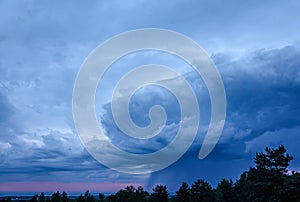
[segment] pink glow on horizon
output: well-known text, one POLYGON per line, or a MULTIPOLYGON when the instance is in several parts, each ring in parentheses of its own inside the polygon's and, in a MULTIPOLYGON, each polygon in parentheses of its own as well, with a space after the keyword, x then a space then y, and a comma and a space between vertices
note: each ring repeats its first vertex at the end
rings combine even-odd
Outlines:
POLYGON ((77 182, 71 183, 57 182, 7 182, 3 183, 0 183, 0 192, 54 192, 58 191, 75 192, 86 192, 84 191, 88 190, 91 192, 103 192, 107 193, 111 192, 115 192, 119 190, 124 188, 129 185, 132 185, 136 187, 140 186, 144 186, 144 184, 140 183, 132 183, 110 182, 93 183, 77 182))

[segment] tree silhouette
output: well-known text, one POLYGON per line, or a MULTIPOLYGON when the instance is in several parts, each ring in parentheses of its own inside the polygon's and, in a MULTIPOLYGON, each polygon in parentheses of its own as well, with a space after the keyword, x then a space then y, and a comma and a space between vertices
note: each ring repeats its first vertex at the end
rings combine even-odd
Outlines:
POLYGON ((38 202, 38 195, 37 194, 33 196, 30 200, 30 202, 38 202))
POLYGON ((144 190, 142 186, 140 186, 136 189, 135 194, 135 198, 137 199, 134 199, 138 202, 147 202, 148 196, 149 198, 149 193, 145 191, 144 190))
POLYGON ((192 184, 191 189, 191 191, 192 201, 198 202, 196 201, 210 202, 215 200, 214 193, 212 187, 205 181, 200 179, 198 180, 192 184))
POLYGON ((95 199, 93 195, 91 194, 90 193, 88 189, 83 196, 82 193, 77 199, 76 201, 79 202, 95 202, 95 199))
POLYGON ((112 194, 108 196, 107 195, 106 200, 108 202, 115 202, 116 200, 116 198, 114 194, 112 194))
POLYGON ((168 198, 169 194, 166 186, 162 185, 156 185, 156 187, 151 190, 153 190, 153 194, 152 192, 150 199, 150 202, 168 202, 168 198))
POLYGON ((105 195, 103 193, 99 193, 99 202, 105 202, 105 195))
POLYGON ((288 198, 287 194, 287 189, 291 189, 286 187, 287 179, 287 175, 286 171, 289 164, 293 157, 288 154, 286 154, 286 150, 282 144, 277 148, 273 149, 266 147, 265 149, 265 153, 256 153, 254 160, 256 167, 250 169, 242 174, 240 178, 237 182, 235 186, 236 200, 241 201, 283 201, 283 199, 288 198))
POLYGON ((61 196, 61 198, 62 202, 67 202, 68 201, 68 197, 66 192, 63 192, 61 196))
POLYGON ((273 149, 268 147, 265 148, 265 153, 259 152, 261 153, 256 153, 256 157, 254 159, 255 164, 257 169, 273 170, 281 172, 286 172, 286 170, 287 166, 288 168, 290 161, 294 158, 288 154, 285 154, 287 150, 285 148, 283 145, 280 145, 277 149, 273 149))
POLYGON ((292 175, 287 175, 286 178, 285 182, 283 186, 285 188, 281 191, 283 192, 282 195, 281 200, 284 201, 300 201, 300 173, 292 173, 292 175))
POLYGON ((46 200, 46 196, 45 198, 44 192, 41 192, 41 193, 38 198, 38 201, 41 202, 45 202, 46 200))
POLYGON ((77 198, 77 200, 75 201, 80 202, 85 202, 85 200, 82 194, 77 198))
POLYGON ((183 182, 178 191, 176 191, 175 201, 178 202, 190 202, 191 200, 191 192, 187 183, 185 182, 183 182))
POLYGON ((133 186, 127 186, 125 189, 121 190, 116 193, 115 198, 114 200, 120 202, 146 202, 148 198, 149 195, 148 192, 144 191, 142 187, 140 186, 137 188, 136 188, 133 186))
POLYGON ((62 202, 61 198, 60 193, 58 190, 57 192, 52 194, 51 198, 51 202, 62 202))
POLYGON ((232 180, 222 179, 217 186, 216 191, 216 193, 217 201, 228 202, 234 201, 234 192, 233 194, 234 189, 234 185, 232 180))

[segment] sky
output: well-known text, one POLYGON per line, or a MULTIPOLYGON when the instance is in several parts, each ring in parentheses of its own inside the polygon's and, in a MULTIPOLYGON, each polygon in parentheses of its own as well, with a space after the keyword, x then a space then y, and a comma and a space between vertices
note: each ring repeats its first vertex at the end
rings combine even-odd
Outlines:
MULTIPOLYGON (((253 165, 253 158, 256 151, 262 151, 266 146, 275 147, 282 143, 294 158, 289 168, 300 172, 300 22, 300 1, 222 1, 218 0, 156 1, 131 0, 123 1, 41 1, 17 1, 1 0, 0 6, 0 193, 11 192, 34 192, 62 190, 72 192, 89 190, 93 192, 113 192, 130 184, 137 186, 141 185, 150 191, 157 184, 166 184, 172 193, 185 181, 190 184, 199 179, 205 179, 214 186, 223 178, 237 179, 241 173, 253 165), (166 126, 157 137, 146 140, 136 140, 123 134, 114 122, 112 117, 110 97, 112 88, 125 72, 138 65, 156 63, 171 66, 187 80, 195 92, 201 113, 199 128, 196 138, 187 152, 176 162, 163 170, 142 175, 121 173, 110 169, 96 161, 87 151, 81 142, 74 125, 72 110, 72 95, 75 81, 81 65, 92 50, 108 39, 123 32, 143 28, 154 28, 169 29, 183 34, 195 41, 204 49, 214 62, 223 80, 226 93, 227 109, 225 124, 220 140, 212 152, 203 160, 198 160, 198 154, 209 123, 211 113, 209 94, 202 80, 189 65, 169 54, 157 52, 137 53, 121 59, 112 65, 97 89, 96 98, 96 111, 97 117, 112 143, 125 151, 141 154, 157 151, 168 145, 174 137, 180 121, 180 109, 175 97, 165 89, 153 85, 137 90, 130 102, 129 109, 131 118, 138 125, 146 127, 149 123, 148 111, 154 104, 160 104, 165 108, 167 116, 166 126)), ((170 83, 178 85, 175 77, 170 83)))

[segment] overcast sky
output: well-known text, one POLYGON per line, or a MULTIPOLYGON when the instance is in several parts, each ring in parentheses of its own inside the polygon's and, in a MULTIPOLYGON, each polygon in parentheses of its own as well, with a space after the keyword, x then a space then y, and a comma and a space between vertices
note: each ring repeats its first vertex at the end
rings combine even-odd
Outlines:
POLYGON ((261 151, 267 146, 275 147, 282 143, 294 157, 290 169, 300 171, 300 22, 300 1, 202 1, 142 1, 69 1, 8 1, 0 1, 0 192, 27 191, 54 191, 58 189, 69 191, 102 190, 107 192, 114 191, 129 184, 142 185, 149 190, 157 183, 166 184, 172 192, 184 181, 191 183, 199 178, 204 179, 214 185, 223 178, 237 179, 240 174, 251 166, 256 151, 261 151), (221 139, 211 154, 205 160, 199 160, 197 156, 210 119, 210 105, 208 93, 201 79, 189 66, 167 54, 159 53, 137 55, 117 62, 115 68, 102 82, 107 85, 97 90, 96 101, 98 118, 114 144, 127 151, 138 153, 147 153, 161 149, 169 143, 178 127, 179 113, 178 101, 168 91, 153 87, 146 88, 138 92, 132 99, 130 111, 132 119, 143 127, 149 123, 147 115, 149 108, 154 104, 162 103, 166 110, 168 117, 166 128, 159 137, 150 140, 136 141, 123 135, 113 121, 108 96, 111 88, 129 66, 158 62, 172 66, 183 75, 196 92, 201 112, 201 120, 197 136, 193 144, 186 154, 175 163, 166 169, 148 175, 129 175, 110 170, 93 159, 82 145, 75 129, 72 114, 72 94, 76 76, 84 60, 95 47, 117 34, 129 30, 149 27, 170 29, 186 35, 203 47, 216 64, 224 83, 227 99, 227 117, 221 139))

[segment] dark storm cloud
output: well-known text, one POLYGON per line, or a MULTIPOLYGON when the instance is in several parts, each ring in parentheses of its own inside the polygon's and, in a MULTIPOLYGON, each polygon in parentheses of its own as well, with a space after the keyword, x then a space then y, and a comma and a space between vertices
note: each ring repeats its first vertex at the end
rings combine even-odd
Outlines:
MULTIPOLYGON (((265 50, 264 49, 251 52, 238 59, 233 59, 225 55, 218 55, 213 56, 220 71, 223 78, 227 96, 227 118, 223 133, 218 144, 211 154, 206 159, 201 161, 196 158, 202 143, 201 135, 205 130, 199 132, 196 140, 189 151, 178 162, 161 172, 154 173, 150 179, 149 184, 150 187, 157 183, 167 183, 173 177, 177 179, 174 182, 180 183, 185 180, 191 181, 196 178, 208 178, 213 181, 217 182, 221 176, 214 173, 222 166, 222 173, 232 177, 236 178, 242 170, 250 166, 254 155, 257 150, 261 150, 266 146, 276 146, 283 142, 294 155, 296 159, 293 164, 294 168, 300 168, 300 156, 296 153, 298 145, 291 143, 300 141, 300 134, 296 132, 300 125, 300 106, 299 102, 300 98, 300 61, 299 57, 300 53, 298 47, 292 46, 289 46, 277 49, 265 50), (282 133, 291 129, 295 130, 289 134, 289 138, 285 138, 282 133), (206 169, 211 166, 213 169, 206 169)), ((132 152, 143 153, 152 152, 151 148, 155 149, 159 149, 167 145, 175 131, 166 132, 165 141, 155 139, 160 143, 164 143, 159 146, 149 139, 148 144, 134 140, 134 144, 130 146, 132 152)), ((128 146, 127 137, 122 137, 121 132, 117 130, 115 125, 110 125, 113 120, 111 114, 109 104, 105 108, 108 113, 102 117, 106 131, 114 136, 116 142, 128 146)), ((145 105, 150 105, 159 99, 151 94, 156 92, 146 92, 149 94, 138 94, 145 105)), ((194 73, 190 73, 185 75, 195 89, 200 85, 198 76, 194 73)), ((142 114, 147 115, 147 111, 136 108, 130 112, 132 117, 138 117, 142 114)), ((170 114, 176 114, 174 111, 176 102, 169 102, 166 111, 170 114)), ((209 108, 207 100, 203 104, 202 108, 209 108)), ((198 92, 198 98, 203 99, 203 93, 198 92)), ((147 119, 141 119, 145 121, 142 125, 147 125, 147 119)))
POLYGON ((295 47, 290 46, 274 50, 263 50, 257 51, 241 61, 237 61, 232 64, 236 70, 231 75, 225 74, 225 86, 227 91, 228 103, 228 117, 229 123, 236 123, 237 126, 244 129, 250 129, 251 131, 248 135, 242 138, 245 140, 254 138, 262 134, 267 131, 272 131, 279 130, 283 128, 292 128, 299 125, 300 120, 298 115, 300 111, 299 103, 300 95, 300 82, 299 78, 300 72, 300 67, 299 50, 295 47), (227 75, 230 79, 226 79, 227 75))
MULTIPOLYGON (((299 102, 300 98, 300 67, 299 51, 296 47, 290 46, 279 49, 269 50, 259 50, 251 53, 237 60, 233 60, 229 57, 224 56, 221 62, 217 59, 216 64, 220 69, 226 90, 228 106, 227 111, 227 120, 224 131, 225 135, 221 139, 221 143, 226 143, 232 140, 243 142, 254 139, 268 131, 274 131, 286 128, 292 128, 300 125, 300 119, 298 115, 300 112, 299 102)), ((150 92, 144 94, 140 94, 141 99, 146 106, 150 106, 159 99, 150 92)), ((144 121, 143 125, 147 125, 147 117, 148 112, 144 109, 136 108, 131 111, 133 117, 137 117, 144 116, 143 120, 138 118, 139 122, 144 121)), ((104 124, 108 130, 115 127, 110 127, 113 121, 110 111, 110 104, 105 107, 107 112, 104 116, 104 124)), ((200 85, 199 76, 193 73, 189 73, 186 76, 195 89, 200 85)), ((169 107, 166 110, 174 117, 177 102, 168 102, 169 107)), ((207 98, 203 98, 203 93, 198 92, 198 98, 205 100, 203 109, 210 108, 207 98)), ((107 131, 113 134, 117 132, 107 131)))

